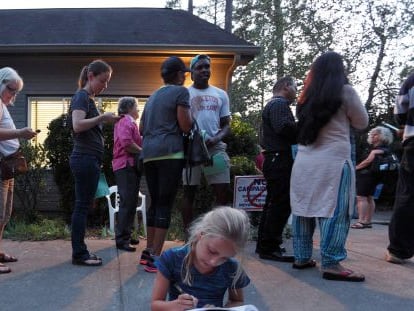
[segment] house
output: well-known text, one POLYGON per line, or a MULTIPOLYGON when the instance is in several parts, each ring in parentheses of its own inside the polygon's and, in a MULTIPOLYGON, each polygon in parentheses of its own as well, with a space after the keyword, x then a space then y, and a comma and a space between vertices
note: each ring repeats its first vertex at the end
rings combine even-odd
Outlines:
MULTIPOLYGON (((194 55, 201 53, 209 54, 212 59, 212 84, 225 89, 229 87, 233 72, 237 66, 245 65, 259 53, 259 48, 186 11, 157 8, 81 8, 77 9, 44 9, 0 10, 0 67, 9 66, 15 68, 23 78, 25 83, 24 89, 17 97, 15 106, 10 110, 17 127, 29 126, 41 130, 37 141, 42 143, 47 134, 47 126, 50 121, 66 111, 71 97, 77 88, 77 80, 82 67, 97 58, 104 59, 113 67, 114 71, 109 87, 97 100, 106 110, 115 111, 118 98, 122 96, 134 96, 139 99, 140 105, 144 105, 146 100, 151 93, 162 85, 160 74, 160 64, 167 56, 176 55, 182 57, 187 64, 194 55)), ((188 78, 185 84, 190 85, 192 79, 188 78)))

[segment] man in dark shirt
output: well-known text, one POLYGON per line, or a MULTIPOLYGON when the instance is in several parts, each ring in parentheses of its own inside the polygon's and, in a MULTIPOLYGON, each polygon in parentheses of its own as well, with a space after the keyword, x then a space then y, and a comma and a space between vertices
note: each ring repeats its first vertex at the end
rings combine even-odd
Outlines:
POLYGON ((285 250, 280 246, 283 242, 282 237, 283 231, 291 212, 289 191, 290 193, 290 179, 293 162, 292 149, 291 145, 296 144, 296 135, 297 133, 295 120, 289 105, 295 100, 297 91, 295 82, 293 78, 288 76, 280 79, 276 82, 273 88, 273 97, 266 105, 262 114, 262 139, 261 144, 264 149, 264 156, 263 173, 267 186, 267 195, 259 227, 256 251, 262 259, 266 259, 287 262, 294 262, 294 257, 283 254, 285 250))

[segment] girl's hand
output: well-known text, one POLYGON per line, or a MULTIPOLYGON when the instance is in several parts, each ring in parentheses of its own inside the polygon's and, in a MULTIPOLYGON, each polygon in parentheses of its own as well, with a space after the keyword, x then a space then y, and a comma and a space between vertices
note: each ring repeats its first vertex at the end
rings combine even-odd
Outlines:
POLYGON ((188 310, 193 308, 197 306, 198 302, 198 299, 191 295, 187 294, 182 294, 178 296, 178 297, 175 301, 177 304, 178 310, 188 310))

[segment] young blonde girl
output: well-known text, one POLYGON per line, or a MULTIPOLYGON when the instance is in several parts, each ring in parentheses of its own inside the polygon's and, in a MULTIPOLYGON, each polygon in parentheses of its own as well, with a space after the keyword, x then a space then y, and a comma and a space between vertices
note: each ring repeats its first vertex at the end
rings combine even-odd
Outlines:
POLYGON ((188 243, 184 246, 170 249, 164 252, 156 263, 158 270, 152 294, 151 310, 156 311, 160 310, 177 311, 186 310, 196 307, 212 306, 221 307, 231 307, 243 304, 243 288, 249 284, 250 280, 241 267, 238 261, 233 258, 238 252, 242 251, 248 239, 249 221, 246 212, 228 207, 218 207, 200 217, 190 228, 190 235, 188 243), (228 301, 223 305, 224 295, 228 289, 228 301), (167 292, 169 297, 166 302, 167 292))

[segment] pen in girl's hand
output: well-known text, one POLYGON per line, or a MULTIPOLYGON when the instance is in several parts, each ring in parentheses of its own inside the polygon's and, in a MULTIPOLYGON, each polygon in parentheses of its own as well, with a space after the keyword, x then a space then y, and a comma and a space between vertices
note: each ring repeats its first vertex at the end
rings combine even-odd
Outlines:
MULTIPOLYGON (((177 289, 177 291, 181 294, 186 294, 180 286, 176 283, 175 282, 173 286, 177 289)), ((197 305, 197 301, 195 297, 191 295, 187 294, 190 296, 191 296, 191 297, 193 301, 193 306, 196 307, 197 305)))

